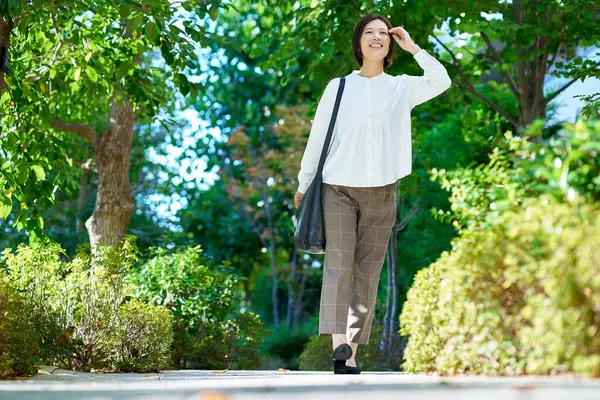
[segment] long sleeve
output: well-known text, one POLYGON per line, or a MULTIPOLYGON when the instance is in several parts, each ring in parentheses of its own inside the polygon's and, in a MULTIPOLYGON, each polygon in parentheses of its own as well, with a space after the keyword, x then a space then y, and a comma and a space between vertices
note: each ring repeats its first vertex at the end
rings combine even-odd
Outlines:
POLYGON ((301 162, 301 168, 298 175, 298 180, 299 184, 298 191, 304 194, 315 176, 333 111, 335 100, 340 79, 336 77, 328 83, 319 101, 312 124, 308 140, 301 162))
POLYGON ((410 94, 409 98, 411 109, 418 105, 427 101, 439 95, 451 86, 451 80, 444 66, 435 58, 423 49, 412 55, 424 72, 423 76, 403 75, 407 83, 407 90, 410 94))

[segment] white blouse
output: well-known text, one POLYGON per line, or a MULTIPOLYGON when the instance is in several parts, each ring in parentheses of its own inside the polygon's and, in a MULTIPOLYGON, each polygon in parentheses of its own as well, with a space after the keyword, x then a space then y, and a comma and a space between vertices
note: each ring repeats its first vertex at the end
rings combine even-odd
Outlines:
MULTIPOLYGON (((346 82, 323 171, 323 183, 358 187, 375 187, 390 184, 412 172, 411 125, 410 111, 416 106, 439 95, 451 86, 451 80, 444 66, 426 51, 422 49, 412 55, 424 72, 423 76, 402 75, 392 76, 383 72, 376 76, 368 78, 357 74, 361 71, 355 70, 346 76, 346 82)), ((315 175, 334 106, 340 78, 334 78, 327 85, 318 104, 298 176, 299 185, 298 191, 304 194, 315 175)))

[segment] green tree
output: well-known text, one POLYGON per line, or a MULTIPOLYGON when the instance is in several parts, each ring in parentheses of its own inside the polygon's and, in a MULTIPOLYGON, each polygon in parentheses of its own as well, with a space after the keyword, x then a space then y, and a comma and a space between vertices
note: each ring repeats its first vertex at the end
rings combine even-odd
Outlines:
MULTIPOLYGON (((12 42, 11 53, 26 54, 11 65, 12 72, 4 86, 10 89, 2 94, 3 149, 10 159, 25 154, 37 159, 46 157, 45 142, 61 143, 56 130, 78 135, 88 147, 98 174, 98 187, 94 211, 86 224, 92 247, 117 243, 124 235, 134 210, 129 174, 131 150, 136 122, 155 117, 161 107, 167 104, 173 92, 171 83, 177 86, 182 95, 197 95, 202 86, 187 80, 186 70, 197 67, 195 54, 199 43, 202 47, 210 40, 219 40, 216 35, 208 36, 204 27, 196 22, 208 15, 214 19, 221 1, 173 3, 166 1, 155 1, 142 4, 134 1, 122 2, 79 1, 67 8, 59 4, 30 3, 12 1, 1 9, 2 32, 7 32, 2 43, 12 42), (26 143, 21 135, 36 133, 36 143, 26 143), (164 67, 154 66, 160 56, 164 62, 164 67)), ((24 194, 16 198, 22 210, 14 222, 17 227, 43 228, 40 212, 30 210, 37 199, 46 199, 46 209, 54 200, 55 185, 40 185, 43 191, 32 198, 22 184, 6 173, 0 216, 5 217, 12 207, 13 193, 20 189, 24 194), (37 220, 23 222, 32 214, 37 220)), ((15 169, 26 183, 30 168, 39 181, 45 180, 45 172, 54 168, 60 171, 51 160, 47 164, 22 162, 15 169)), ((54 158, 66 163, 65 149, 58 144, 54 158)), ((173 122, 159 120, 167 129, 173 122)))
MULTIPOLYGON (((261 43, 252 48, 252 55, 268 55, 269 59, 265 66, 286 72, 296 64, 302 65, 300 76, 306 80, 321 81, 330 77, 330 71, 344 71, 348 60, 352 59, 351 34, 354 23, 365 13, 385 14, 395 26, 404 26, 420 47, 427 48, 427 39, 430 35, 444 50, 441 59, 453 67, 453 82, 462 88, 465 95, 483 102, 508 121, 516 132, 522 134, 524 127, 537 119, 543 119, 549 103, 577 80, 599 76, 599 62, 581 57, 576 51, 582 47, 600 44, 600 30, 597 23, 600 7, 595 0, 562 1, 542 0, 505 2, 469 0, 455 0, 448 2, 410 0, 397 3, 368 0, 349 3, 341 1, 277 1, 265 0, 256 5, 257 10, 262 10, 274 21, 287 20, 285 24, 273 23, 269 27, 270 34, 261 37, 261 43), (513 95, 512 102, 498 103, 485 96, 478 87, 481 77, 494 73, 499 70, 503 82, 513 95), (439 28, 447 22, 451 38, 457 46, 444 43, 437 34, 431 35, 435 28, 439 28), (568 78, 568 82, 559 87, 549 87, 546 83, 549 76, 568 78), (309 53, 312 57, 304 58, 304 53, 309 53), (458 40, 466 35, 468 40, 458 40)), ((287 82, 287 73, 280 80, 284 86, 287 82)), ((598 107, 598 102, 589 104, 589 108, 598 107)))

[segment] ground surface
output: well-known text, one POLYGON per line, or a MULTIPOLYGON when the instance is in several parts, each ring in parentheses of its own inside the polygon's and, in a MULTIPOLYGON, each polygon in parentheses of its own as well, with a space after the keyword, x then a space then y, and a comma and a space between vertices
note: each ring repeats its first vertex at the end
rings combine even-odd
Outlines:
POLYGON ((440 377, 394 372, 369 372, 358 375, 335 375, 331 372, 267 371, 165 371, 161 373, 135 374, 101 374, 76 372, 44 367, 39 375, 27 380, 0 381, 0 399, 56 399, 64 400, 87 399, 189 399, 208 400, 259 399, 263 400, 278 399, 345 399, 377 400, 390 399, 431 400, 458 399, 465 400, 494 400, 498 399, 525 400, 600 400, 600 379, 585 379, 572 376, 548 377, 440 377))

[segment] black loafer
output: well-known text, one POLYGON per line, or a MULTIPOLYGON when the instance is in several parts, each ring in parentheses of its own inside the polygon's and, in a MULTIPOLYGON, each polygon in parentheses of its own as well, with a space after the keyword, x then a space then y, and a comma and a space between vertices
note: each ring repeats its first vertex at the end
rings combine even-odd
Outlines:
POLYGON ((343 343, 336 348, 333 352, 334 374, 346 374, 346 367, 345 363, 352 355, 352 349, 347 343, 343 343))
POLYGON ((346 365, 345 367, 346 369, 346 374, 359 374, 361 373, 361 369, 358 366, 354 367, 346 365))

